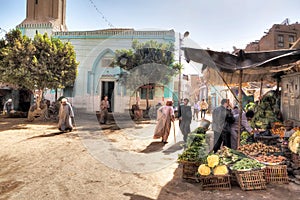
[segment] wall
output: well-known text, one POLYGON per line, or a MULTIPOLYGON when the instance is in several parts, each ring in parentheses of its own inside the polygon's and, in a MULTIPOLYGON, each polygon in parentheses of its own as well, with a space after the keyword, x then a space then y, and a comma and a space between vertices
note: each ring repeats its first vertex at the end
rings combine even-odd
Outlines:
POLYGON ((300 126, 300 76, 300 72, 288 75, 282 77, 281 98, 281 108, 284 120, 285 120, 289 119, 294 121, 294 125, 296 126, 300 126))
MULTIPOLYGON (((118 49, 127 49, 131 48, 132 42, 135 38, 141 42, 145 42, 151 40, 155 40, 162 43, 165 42, 175 42, 174 30, 166 31, 135 31, 132 29, 109 29, 107 30, 88 31, 68 32, 55 32, 54 37, 59 38, 63 41, 69 41, 74 47, 76 54, 77 61, 80 63, 78 69, 78 76, 75 81, 73 103, 77 108, 84 108, 90 111, 94 111, 99 110, 99 104, 101 95, 101 81, 109 81, 114 82, 115 86, 118 86, 117 79, 120 73, 119 69, 103 66, 102 63, 103 58, 114 58, 114 52, 118 49)), ((127 94, 121 93, 114 89, 113 94, 114 99, 118 99, 118 101, 114 101, 113 107, 115 108, 114 112, 124 112, 130 105, 130 100, 127 94), (122 103, 119 101, 125 101, 122 103)))

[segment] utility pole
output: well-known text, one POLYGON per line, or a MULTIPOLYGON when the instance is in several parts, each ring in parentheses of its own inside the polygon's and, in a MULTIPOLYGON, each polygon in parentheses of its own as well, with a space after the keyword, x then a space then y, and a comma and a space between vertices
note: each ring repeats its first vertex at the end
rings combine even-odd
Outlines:
POLYGON ((188 37, 189 33, 190 32, 186 31, 183 36, 182 38, 180 32, 179 35, 179 67, 180 65, 179 72, 178 88, 178 110, 180 109, 181 95, 181 75, 182 77, 181 70, 181 59, 182 53, 181 51, 182 43, 184 39, 184 38, 188 37))

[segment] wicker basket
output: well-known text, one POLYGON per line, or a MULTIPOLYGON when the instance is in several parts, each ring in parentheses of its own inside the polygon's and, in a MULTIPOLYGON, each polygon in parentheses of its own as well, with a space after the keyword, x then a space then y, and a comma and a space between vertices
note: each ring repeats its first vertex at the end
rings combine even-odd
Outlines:
POLYGON ((197 162, 181 161, 180 162, 182 165, 182 170, 183 168, 182 174, 182 178, 187 179, 197 180, 198 179, 197 176, 198 169, 201 163, 197 162))
POLYGON ((292 161, 295 167, 296 168, 300 168, 300 156, 298 154, 292 153, 292 157, 291 155, 292 159, 292 161))
POLYGON ((289 182, 289 180, 287 170, 287 166, 285 165, 274 165, 272 166, 266 166, 265 170, 264 168, 265 173, 265 177, 266 183, 286 184, 290 183, 289 182))
POLYGON ((230 176, 228 175, 210 175, 208 176, 200 176, 200 180, 201 184, 203 190, 229 190, 231 189, 230 176))
POLYGON ((235 172, 237 179, 237 181, 242 190, 255 190, 266 189, 266 182, 264 176, 264 170, 257 170, 255 171, 245 171, 243 172, 239 171, 235 172))

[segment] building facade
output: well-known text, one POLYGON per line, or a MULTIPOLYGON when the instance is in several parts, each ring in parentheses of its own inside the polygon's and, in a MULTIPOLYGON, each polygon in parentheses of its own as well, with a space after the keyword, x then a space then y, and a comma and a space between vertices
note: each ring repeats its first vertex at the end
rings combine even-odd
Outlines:
MULTIPOLYGON (((133 40, 137 40, 140 42, 145 42, 150 40, 154 40, 160 43, 175 43, 175 34, 174 30, 140 31, 132 29, 123 29, 119 28, 90 31, 67 31, 67 27, 65 22, 66 14, 66 0, 27 0, 27 9, 26 18, 17 28, 21 30, 23 34, 33 38, 36 33, 46 34, 58 38, 64 42, 70 42, 74 47, 76 54, 76 58, 79 63, 78 70, 78 74, 74 86, 66 88, 60 94, 68 97, 74 106, 78 108, 84 108, 88 111, 95 111, 99 110, 100 99, 107 95, 111 104, 111 111, 116 112, 122 112, 130 107, 131 103, 137 101, 130 98, 134 95, 118 82, 119 78, 122 73, 122 69, 111 65, 114 58, 114 52, 119 49, 130 49, 132 45, 133 40)), ((150 100, 150 105, 154 105, 159 101, 173 98, 173 92, 174 84, 170 83, 167 87, 163 87, 159 86, 155 88, 150 100)), ((143 97, 143 92, 141 88, 136 96, 140 99, 142 107, 145 105, 143 97)), ((53 99, 53 92, 49 91, 46 94, 46 98, 53 99)))
POLYGON ((293 24, 289 24, 288 20, 286 20, 281 24, 274 24, 268 32, 264 32, 266 33, 260 40, 253 42, 250 43, 246 46, 245 51, 265 51, 272 50, 285 49, 289 49, 297 40, 300 36, 300 24, 297 22, 293 24))

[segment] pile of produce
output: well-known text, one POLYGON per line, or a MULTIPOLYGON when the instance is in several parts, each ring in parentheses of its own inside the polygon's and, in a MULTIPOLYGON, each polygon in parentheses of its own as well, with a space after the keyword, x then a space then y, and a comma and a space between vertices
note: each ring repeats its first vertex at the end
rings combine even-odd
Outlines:
POLYGON ((199 127, 195 129, 190 133, 202 134, 205 134, 207 130, 207 129, 203 127, 199 127))
POLYGON ((257 143, 255 143, 243 145, 239 147, 238 146, 238 150, 245 154, 245 155, 254 156, 261 154, 262 155, 267 155, 269 153, 276 153, 280 152, 280 149, 274 146, 270 146, 259 142, 257 143))
POLYGON ((240 139, 240 145, 246 145, 244 144, 252 143, 253 140, 254 142, 254 137, 251 141, 251 136, 252 136, 249 132, 245 131, 242 131, 240 139))
POLYGON ((228 165, 234 163, 239 160, 243 158, 248 157, 246 155, 240 152, 229 148, 225 146, 223 146, 216 154, 219 156, 220 164, 228 165))
POLYGON ((286 160, 287 159, 283 156, 279 155, 278 156, 274 155, 259 155, 254 157, 252 157, 256 160, 264 164, 269 165, 279 164, 286 160))
POLYGON ((216 175, 224 175, 228 174, 228 169, 226 165, 219 164, 219 156, 214 154, 207 156, 206 162, 208 163, 206 164, 201 164, 198 169, 198 173, 203 176, 207 176, 211 174, 216 175))
POLYGON ((273 135, 277 135, 281 138, 283 138, 285 133, 285 128, 283 123, 278 121, 279 122, 274 122, 272 125, 272 129, 270 130, 273 135))
POLYGON ((204 163, 208 154, 208 146, 206 142, 205 135, 205 134, 200 133, 196 133, 193 131, 188 135, 186 147, 187 147, 183 152, 183 153, 178 155, 178 160, 179 162, 184 161, 195 162, 204 163))
POLYGON ((253 110, 254 112, 256 105, 254 102, 249 102, 249 103, 245 105, 245 108, 246 112, 250 110, 253 110))
POLYGON ((251 126, 254 127, 261 129, 265 129, 270 128, 271 124, 275 122, 280 121, 277 117, 280 112, 279 103, 279 96, 278 98, 275 91, 269 91, 269 92, 265 94, 262 98, 260 102, 256 107, 255 105, 255 114, 251 121, 251 126))
POLYGON ((273 135, 277 135, 281 138, 283 138, 285 133, 285 128, 283 127, 280 127, 276 128, 272 128, 271 131, 273 135))
POLYGON ((300 156, 300 130, 298 130, 289 138, 289 142, 288 144, 289 148, 292 152, 297 154, 298 152, 300 156))
POLYGON ((233 170, 241 171, 246 170, 261 169, 265 167, 265 165, 255 160, 248 158, 243 158, 242 160, 238 161, 234 164, 233 165, 231 168, 233 170))

